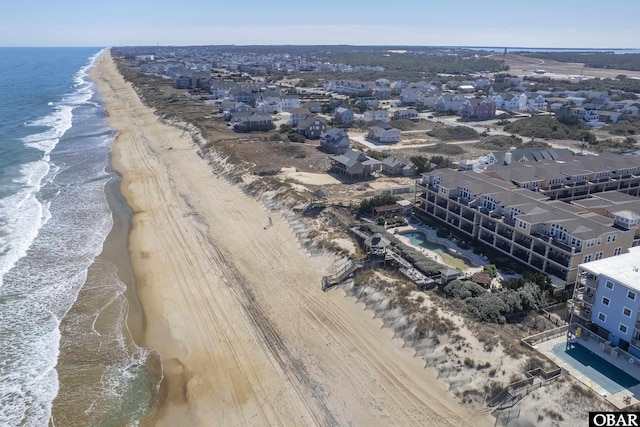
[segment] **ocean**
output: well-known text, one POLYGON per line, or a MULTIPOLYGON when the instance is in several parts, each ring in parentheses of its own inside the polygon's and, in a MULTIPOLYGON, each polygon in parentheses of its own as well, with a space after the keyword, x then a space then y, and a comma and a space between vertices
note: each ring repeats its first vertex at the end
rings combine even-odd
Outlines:
POLYGON ((126 253, 126 235, 130 213, 118 191, 119 177, 110 168, 110 147, 116 133, 107 126, 104 107, 88 77, 89 67, 97 58, 101 48, 0 48, 0 426, 40 426, 135 425, 153 409, 161 374, 158 353, 137 346, 132 339, 126 316, 136 302, 135 281, 123 263, 103 252, 107 238, 112 240, 111 253, 126 253))

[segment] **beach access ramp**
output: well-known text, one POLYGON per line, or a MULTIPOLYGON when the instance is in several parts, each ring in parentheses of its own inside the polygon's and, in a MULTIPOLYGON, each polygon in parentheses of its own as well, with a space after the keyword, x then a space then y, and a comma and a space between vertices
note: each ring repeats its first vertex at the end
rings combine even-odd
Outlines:
POLYGON ((354 261, 350 260, 343 266, 334 273, 326 276, 323 276, 322 281, 322 290, 325 291, 334 286, 341 283, 353 274, 361 265, 354 261))

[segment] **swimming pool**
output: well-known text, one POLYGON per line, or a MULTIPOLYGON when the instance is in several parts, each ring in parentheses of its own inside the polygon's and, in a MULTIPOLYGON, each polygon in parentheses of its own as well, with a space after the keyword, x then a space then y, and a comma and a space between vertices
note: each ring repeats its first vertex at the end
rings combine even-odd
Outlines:
POLYGON ((467 259, 461 256, 457 256, 451 253, 446 246, 428 240, 425 233, 418 231, 411 231, 413 232, 400 233, 404 236, 408 238, 413 245, 420 246, 435 252, 442 257, 444 263, 450 266, 461 270, 465 270, 470 267, 472 267, 467 259))
POLYGON ((634 386, 640 383, 640 381, 609 362, 602 358, 592 351, 578 343, 571 343, 568 349, 566 343, 562 343, 555 345, 552 349, 552 353, 567 363, 572 367, 602 387, 610 394, 614 394, 634 386))

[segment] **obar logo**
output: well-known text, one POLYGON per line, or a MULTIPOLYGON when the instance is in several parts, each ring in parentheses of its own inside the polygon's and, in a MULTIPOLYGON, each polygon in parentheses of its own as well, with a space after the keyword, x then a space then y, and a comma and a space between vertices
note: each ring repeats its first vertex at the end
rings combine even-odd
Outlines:
POLYGON ((636 412, 589 412, 589 427, 636 427, 640 426, 640 413, 636 412))

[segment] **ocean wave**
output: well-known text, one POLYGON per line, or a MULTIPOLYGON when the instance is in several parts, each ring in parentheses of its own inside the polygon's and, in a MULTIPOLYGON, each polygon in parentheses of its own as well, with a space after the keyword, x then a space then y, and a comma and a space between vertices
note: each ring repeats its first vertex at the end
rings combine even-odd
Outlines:
POLYGON ((0 350, 0 425, 23 425, 25 420, 29 420, 31 425, 47 425, 47 411, 37 409, 47 409, 58 391, 58 383, 55 368, 57 361, 57 349, 60 336, 57 319, 49 313, 40 311, 37 303, 26 297, 5 298, 0 301, 0 325, 3 325, 3 345, 0 350))
POLYGON ((20 258, 24 257, 41 228, 51 217, 47 205, 40 202, 36 197, 44 177, 48 175, 50 170, 50 165, 44 160, 21 165, 21 177, 13 179, 15 183, 21 186, 21 190, 0 200, 0 287, 2 287, 5 273, 11 269, 20 258))

